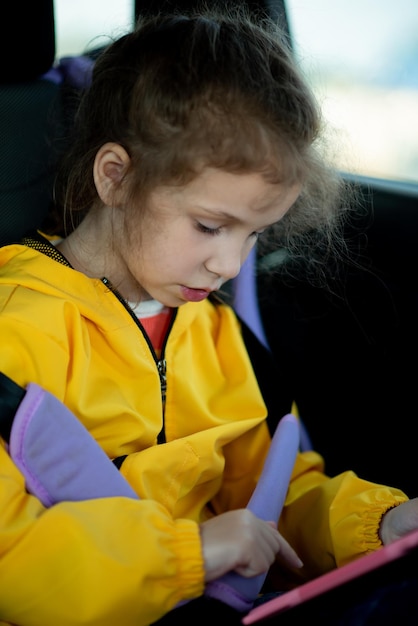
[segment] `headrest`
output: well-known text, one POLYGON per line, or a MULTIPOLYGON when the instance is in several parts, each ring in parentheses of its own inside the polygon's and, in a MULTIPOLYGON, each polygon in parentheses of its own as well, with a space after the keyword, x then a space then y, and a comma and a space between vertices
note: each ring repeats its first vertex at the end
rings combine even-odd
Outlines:
POLYGON ((2 6, 2 14, 3 34, 0 40, 0 83, 16 83, 30 81, 38 77, 50 69, 54 62, 55 56, 55 33, 53 0, 15 0, 11 2, 4 2, 2 6), (7 29, 13 29, 13 46, 11 46, 9 37, 4 36, 7 29))

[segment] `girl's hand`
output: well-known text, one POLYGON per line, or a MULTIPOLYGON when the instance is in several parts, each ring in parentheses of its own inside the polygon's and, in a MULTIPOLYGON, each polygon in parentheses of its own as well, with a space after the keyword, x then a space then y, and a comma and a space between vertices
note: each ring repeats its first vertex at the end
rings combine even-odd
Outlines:
POLYGON ((410 532, 418 529, 418 498, 414 498, 395 507, 386 512, 382 518, 379 531, 379 535, 384 545, 391 543, 410 532))
POLYGON ((296 553, 278 531, 274 522, 268 522, 258 519, 249 509, 242 509, 222 514, 200 525, 201 532, 203 555, 205 563, 205 581, 209 582, 218 578, 227 572, 234 571, 247 578, 261 574, 267 571, 280 552, 280 559, 290 567, 299 568, 303 565, 296 553))

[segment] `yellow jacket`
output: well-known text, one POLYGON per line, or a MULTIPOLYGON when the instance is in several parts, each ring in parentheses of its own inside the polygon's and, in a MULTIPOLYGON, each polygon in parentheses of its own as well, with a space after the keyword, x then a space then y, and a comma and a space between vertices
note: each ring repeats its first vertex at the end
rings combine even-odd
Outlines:
MULTIPOLYGON (((180 602, 203 594, 204 574, 198 524, 215 512, 246 506, 262 466, 271 439, 265 422, 266 410, 241 336, 239 323, 229 306, 209 302, 189 303, 179 307, 164 350, 167 384, 164 420, 160 376, 155 358, 138 323, 105 281, 89 278, 64 264, 57 253, 52 256, 23 245, 12 245, 0 249, 0 370, 23 387, 33 381, 52 393, 74 412, 111 459, 128 454, 120 469, 141 499, 105 498, 81 502, 62 502, 48 509, 26 492, 23 477, 8 455, 6 443, 0 441, 0 620, 13 624, 125 626, 151 624, 180 602), (156 444, 162 428, 166 442, 156 444)), ((401 491, 365 482, 349 471, 332 479, 323 474, 323 461, 316 452, 299 454, 279 527, 305 563, 306 574, 312 577, 379 547, 378 523, 384 511, 408 498, 401 491)))

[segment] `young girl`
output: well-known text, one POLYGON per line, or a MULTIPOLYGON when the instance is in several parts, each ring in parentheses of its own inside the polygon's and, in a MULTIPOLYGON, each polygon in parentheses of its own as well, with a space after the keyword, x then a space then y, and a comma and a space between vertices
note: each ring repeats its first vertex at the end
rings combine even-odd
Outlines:
MULTIPOLYGON (((0 250, 0 371, 22 387, 35 382, 65 404, 119 469, 139 498, 112 497, 60 502, 48 508, 25 488, 25 479, 12 460, 5 441, 0 448, 0 590, 0 619, 9 624, 147 625, 174 614, 204 594, 205 586, 231 570, 249 578, 266 572, 274 562, 283 577, 308 579, 380 547, 418 526, 418 503, 397 490, 363 481, 349 471, 330 479, 323 472, 323 461, 314 451, 298 454, 279 527, 258 518, 245 508, 255 487, 271 441, 267 418, 277 423, 281 415, 269 413, 242 337, 242 328, 232 309, 218 296, 223 284, 236 276, 255 242, 278 230, 282 238, 323 229, 328 235, 339 220, 338 181, 322 162, 316 147, 320 124, 315 102, 298 72, 277 27, 269 23, 254 23, 244 15, 209 14, 161 16, 140 21, 135 31, 112 44, 96 62, 91 85, 80 106, 70 150, 57 192, 67 224, 66 237, 54 245, 38 233, 0 250)), ((280 380, 273 380, 273 395, 280 395, 280 380)))

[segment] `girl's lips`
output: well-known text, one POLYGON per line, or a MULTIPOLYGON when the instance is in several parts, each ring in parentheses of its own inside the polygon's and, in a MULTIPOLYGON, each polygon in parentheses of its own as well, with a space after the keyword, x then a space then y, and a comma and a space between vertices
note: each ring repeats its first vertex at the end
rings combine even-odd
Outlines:
POLYGON ((210 291, 203 289, 198 289, 190 288, 185 286, 181 286, 181 291, 183 296, 185 300, 192 302, 198 302, 203 300, 210 295, 210 291))

